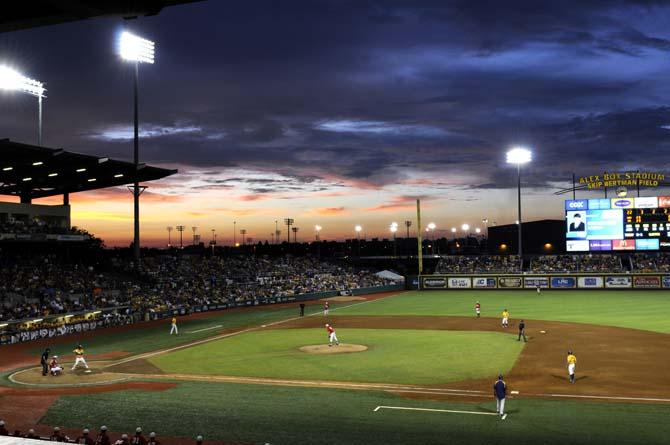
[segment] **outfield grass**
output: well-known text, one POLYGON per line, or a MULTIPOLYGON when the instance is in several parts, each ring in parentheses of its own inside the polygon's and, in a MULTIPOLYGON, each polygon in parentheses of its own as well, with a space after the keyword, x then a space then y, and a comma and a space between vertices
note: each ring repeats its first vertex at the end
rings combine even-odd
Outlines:
POLYGON ((504 308, 509 309, 513 320, 522 318, 585 323, 640 329, 670 334, 670 291, 588 291, 544 290, 538 295, 535 290, 503 291, 476 290, 456 291, 415 291, 353 307, 340 309, 336 315, 398 315, 473 316, 475 301, 481 301, 483 317, 499 317, 504 308))
POLYGON ((670 405, 612 404, 567 401, 521 400, 508 400, 509 417, 504 421, 492 416, 424 412, 373 410, 378 405, 401 406, 475 411, 494 410, 493 400, 474 404, 403 399, 389 393, 379 392, 231 384, 183 383, 165 392, 129 391, 61 397, 48 411, 41 423, 75 428, 106 426, 117 432, 132 432, 138 424, 146 431, 156 430, 161 435, 188 437, 202 434, 207 438, 239 443, 272 444, 385 445, 397 443, 417 444, 530 445, 595 445, 606 444, 629 445, 664 445, 670 435, 670 405))
POLYGON ((433 331, 427 330, 353 329, 339 330, 338 335, 341 342, 367 345, 369 349, 363 352, 340 354, 309 354, 298 350, 301 346, 327 343, 325 329, 281 329, 250 332, 151 358, 148 360, 166 372, 172 373, 345 381, 435 385, 461 380, 488 377, 510 370, 525 344, 517 342, 515 336, 503 333, 487 332, 433 331))
MULTIPOLYGON (((98 354, 117 351, 122 351, 134 354, 146 352, 188 343, 214 335, 218 330, 210 330, 193 333, 192 332, 222 324, 222 329, 241 328, 252 326, 258 326, 298 316, 300 311, 296 302, 295 307, 281 308, 270 306, 247 308, 241 310, 212 312, 204 314, 205 318, 190 320, 178 316, 179 336, 170 336, 170 318, 164 319, 162 323, 150 326, 137 326, 132 329, 120 332, 112 329, 101 329, 95 336, 81 341, 88 354, 98 354)), ((64 344, 52 346, 52 354, 61 355, 71 353, 79 340, 73 334, 71 344, 64 344)), ((306 315, 321 312, 321 305, 306 306, 306 315)), ((330 310, 336 310, 352 303, 333 303, 330 310)), ((33 353, 37 358, 42 351, 34 348, 33 353)))

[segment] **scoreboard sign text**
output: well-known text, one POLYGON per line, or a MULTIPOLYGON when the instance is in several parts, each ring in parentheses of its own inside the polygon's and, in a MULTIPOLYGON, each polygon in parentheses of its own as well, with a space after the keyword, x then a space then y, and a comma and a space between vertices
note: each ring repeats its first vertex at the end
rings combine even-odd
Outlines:
POLYGON ((647 172, 627 171, 629 172, 609 173, 580 177, 579 183, 588 187, 588 189, 599 189, 607 187, 631 186, 634 187, 658 187, 660 183, 665 180, 665 174, 654 172, 647 172))

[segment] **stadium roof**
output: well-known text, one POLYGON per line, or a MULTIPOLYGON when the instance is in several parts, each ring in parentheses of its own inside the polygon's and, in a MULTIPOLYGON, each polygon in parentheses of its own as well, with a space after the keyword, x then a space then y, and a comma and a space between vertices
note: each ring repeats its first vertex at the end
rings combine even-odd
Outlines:
POLYGON ((0 139, 0 195, 20 196, 23 203, 32 199, 117 186, 133 183, 136 178, 138 182, 157 180, 175 174, 178 170, 166 169, 140 164, 136 173, 134 163, 70 152, 63 149, 54 149, 14 142, 7 139, 0 139))
POLYGON ((165 7, 186 3, 190 3, 198 0, 115 0, 111 1, 89 0, 62 0, 58 1, 39 1, 35 2, 19 1, 8 1, 3 4, 4 8, 0 20, 0 33, 98 17, 111 17, 134 18, 141 16, 153 15, 157 14, 165 7))

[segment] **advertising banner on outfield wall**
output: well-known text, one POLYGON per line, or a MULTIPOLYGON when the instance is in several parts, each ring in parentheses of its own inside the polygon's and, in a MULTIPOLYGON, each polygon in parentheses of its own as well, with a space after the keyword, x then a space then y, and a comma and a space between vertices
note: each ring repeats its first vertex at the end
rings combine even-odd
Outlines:
POLYGON ((576 288, 576 277, 551 277, 551 288, 576 288))
POLYGON ((602 288, 604 282, 603 277, 578 277, 578 288, 602 288))
POLYGON ((633 276, 633 286, 637 288, 661 288, 661 281, 659 276, 633 276))
POLYGON ((549 277, 524 277, 524 287, 529 288, 549 288, 549 277))
POLYGON ((449 277, 448 282, 448 287, 451 288, 470 288, 472 285, 471 278, 469 277, 449 277))
POLYGON ((422 288, 429 289, 439 289, 447 287, 447 279, 444 277, 432 277, 428 278, 422 278, 422 288))
POLYGON ((500 288, 521 288, 522 286, 522 281, 521 277, 499 277, 498 282, 499 289, 500 288))
POLYGON ((662 287, 665 288, 670 288, 670 276, 663 276, 662 279, 662 287))
POLYGON ((497 279, 494 277, 473 277, 473 287, 476 288, 496 288, 497 286, 497 279))
POLYGON ((632 282, 631 277, 623 276, 607 276, 605 279, 605 287, 610 288, 628 288, 632 287, 632 282))

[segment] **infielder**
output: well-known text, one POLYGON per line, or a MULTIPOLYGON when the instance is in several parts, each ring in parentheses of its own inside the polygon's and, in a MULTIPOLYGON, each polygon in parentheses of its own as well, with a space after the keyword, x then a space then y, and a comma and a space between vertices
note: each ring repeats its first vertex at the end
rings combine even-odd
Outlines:
POLYGON ((339 345, 339 341, 336 335, 335 329, 330 325, 329 324, 325 324, 326 329, 327 329, 329 341, 329 347, 332 347, 334 341, 336 345, 339 345))
POLYGON ((481 306, 478 300, 475 305, 475 308, 476 318, 480 318, 481 308, 481 306))
POLYGON ((503 328, 507 328, 508 327, 509 315, 510 315, 508 310, 506 309, 504 309, 502 313, 502 326, 503 328))
POLYGON ((503 379, 502 373, 500 374, 497 381, 493 385, 494 392, 494 396, 496 399, 496 411, 500 417, 504 417, 504 411, 506 392, 506 385, 503 379))
POLYGON ((329 303, 327 300, 324 304, 324 308, 323 313, 324 316, 328 316, 329 314, 329 303))
POLYGON ((75 362, 72 368, 71 369, 73 370, 78 367, 79 364, 83 364, 83 365, 86 369, 90 369, 89 368, 84 358, 84 349, 80 344, 72 351, 74 352, 76 357, 75 362))
POLYGON ((178 335, 177 319, 173 315, 171 322, 171 326, 170 335, 174 335, 172 334, 178 335))
POLYGON ((569 375, 569 379, 570 383, 574 384, 575 382, 575 372, 576 364, 577 360, 575 355, 573 354, 572 350, 568 350, 567 361, 567 366, 569 375))

